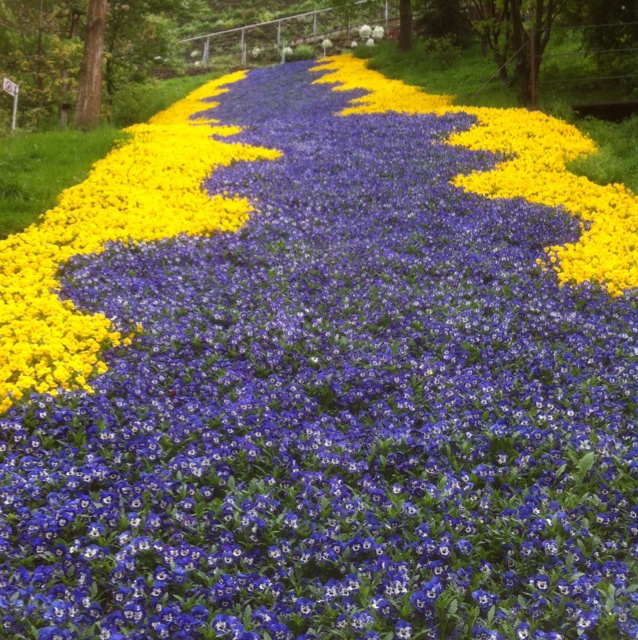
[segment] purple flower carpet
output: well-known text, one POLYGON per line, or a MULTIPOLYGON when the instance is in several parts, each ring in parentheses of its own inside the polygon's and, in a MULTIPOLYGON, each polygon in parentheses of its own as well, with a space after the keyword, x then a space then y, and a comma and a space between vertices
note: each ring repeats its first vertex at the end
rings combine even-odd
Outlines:
POLYGON ((258 210, 239 232, 134 245, 110 244, 102 254, 75 257, 62 268, 63 295, 84 311, 105 313, 125 333, 141 322, 144 333, 105 355, 110 371, 91 382, 96 391, 37 396, 1 417, 0 609, 4 637, 52 639, 232 638, 237 640, 442 638, 638 638, 636 575, 638 540, 636 403, 638 394, 638 320, 635 297, 610 298, 599 286, 559 287, 554 273, 541 271, 536 262, 546 246, 575 241, 579 223, 563 212, 517 200, 489 200, 449 185, 455 175, 492 167, 500 158, 444 144, 446 135, 472 126, 471 116, 335 115, 356 95, 314 84, 307 62, 254 71, 230 89, 209 116, 247 128, 236 139, 283 151, 280 160, 238 164, 215 172, 205 184, 208 191, 250 197, 258 210))

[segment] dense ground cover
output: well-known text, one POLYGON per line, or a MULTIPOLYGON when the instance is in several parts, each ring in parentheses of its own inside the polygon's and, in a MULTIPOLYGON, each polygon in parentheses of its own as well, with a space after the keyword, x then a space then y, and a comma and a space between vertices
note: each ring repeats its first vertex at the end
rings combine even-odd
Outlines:
POLYGON ((253 72, 218 98, 220 106, 200 116, 249 127, 235 138, 253 148, 279 149, 284 156, 269 162, 238 162, 214 172, 206 184, 210 193, 249 198, 260 210, 239 232, 130 244, 114 242, 98 255, 73 256, 58 272, 63 296, 84 312, 105 314, 123 334, 145 327, 128 348, 119 347, 104 354, 110 370, 92 381, 94 394, 78 391, 36 396, 11 408, 2 419, 0 603, 5 632, 13 637, 67 638, 71 637, 396 638, 615 638, 636 636, 636 417, 638 329, 634 296, 611 297, 599 285, 559 286, 555 272, 538 268, 546 246, 576 241, 581 225, 564 211, 516 199, 484 198, 449 184, 457 174, 489 169, 503 156, 444 144, 445 137, 469 129, 475 117, 461 113, 442 115, 363 114, 335 117, 356 94, 314 84, 306 63, 253 72))
MULTIPOLYGON (((450 49, 437 53, 428 50, 428 41, 417 41, 409 53, 398 52, 394 43, 382 43, 374 48, 359 48, 353 53, 367 61, 368 66, 383 73, 386 77, 402 80, 432 93, 452 94, 456 96, 455 105, 509 108, 517 106, 517 85, 503 86, 494 75, 496 69, 491 57, 482 57, 479 42, 467 49, 450 49)), ((607 81, 594 86, 587 84, 583 86, 568 81, 564 84, 557 83, 544 86, 539 90, 538 105, 543 112, 570 121, 596 142, 600 152, 577 159, 570 166, 573 171, 602 185, 621 183, 638 192, 638 173, 636 169, 638 115, 619 123, 602 121, 592 118, 576 118, 570 105, 599 102, 620 102, 630 99, 626 92, 622 92, 619 83, 614 89, 607 81)), ((555 80, 561 77, 561 69, 550 59, 542 68, 547 80, 555 80)), ((587 58, 578 47, 572 46, 567 50, 579 52, 575 58, 566 57, 557 59, 587 64, 587 58)), ((581 69, 573 69, 572 78, 582 76, 581 69)), ((562 71, 569 78, 570 71, 562 71)), ((514 73, 513 61, 510 74, 514 73)))

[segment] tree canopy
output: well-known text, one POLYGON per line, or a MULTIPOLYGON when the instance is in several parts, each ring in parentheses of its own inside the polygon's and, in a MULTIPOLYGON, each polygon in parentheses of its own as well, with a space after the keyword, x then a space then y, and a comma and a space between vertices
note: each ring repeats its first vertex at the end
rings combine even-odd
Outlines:
MULTIPOLYGON (((4 74, 21 85, 22 112, 27 114, 27 126, 39 126, 59 112, 62 116, 77 100, 83 49, 92 32, 87 28, 90 4, 88 0, 0 0, 0 67, 4 74)), ((126 83, 143 81, 155 65, 178 67, 182 64, 179 41, 183 28, 193 21, 212 21, 212 12, 204 0, 101 0, 105 4, 106 14, 103 49, 105 90, 109 96, 126 83)))

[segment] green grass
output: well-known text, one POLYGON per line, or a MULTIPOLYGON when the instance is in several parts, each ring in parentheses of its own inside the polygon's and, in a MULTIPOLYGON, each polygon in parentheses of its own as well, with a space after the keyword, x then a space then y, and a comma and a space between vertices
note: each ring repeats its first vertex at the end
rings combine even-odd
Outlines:
POLYGON ((131 84, 123 86, 113 97, 111 105, 111 121, 115 126, 122 127, 145 122, 158 112, 167 108, 200 86, 213 79, 222 76, 226 71, 219 71, 212 73, 189 77, 178 77, 165 80, 150 80, 141 84, 131 84))
POLYGON ((619 123, 607 122, 590 118, 582 120, 576 122, 577 126, 597 143, 599 150, 595 155, 573 161, 569 167, 571 171, 587 177, 598 184, 622 183, 638 194, 638 114, 634 116, 619 123))
POLYGON ((483 57, 479 45, 466 50, 452 50, 435 52, 429 51, 425 43, 417 40, 411 52, 405 53, 398 52, 396 43, 387 41, 374 48, 360 47, 355 50, 355 55, 368 60, 368 67, 379 71, 390 78, 402 80, 409 84, 421 87, 429 93, 454 95, 456 104, 476 106, 493 106, 504 107, 517 106, 517 96, 515 87, 502 87, 497 78, 489 79, 496 72, 496 65, 491 59, 483 57))
POLYGON ((113 127, 105 126, 85 134, 74 130, 18 135, 2 139, 0 149, 0 237, 4 238, 25 228, 37 219, 42 213, 55 206, 57 197, 63 189, 81 182, 86 178, 93 163, 105 156, 117 140, 122 138, 123 134, 113 127))
POLYGON ((169 106, 214 77, 220 77, 221 73, 211 75, 180 78, 151 82, 141 85, 131 85, 114 99, 111 123, 88 133, 84 133, 71 129, 65 131, 55 130, 38 133, 19 132, 14 135, 0 136, 0 239, 20 231, 36 221, 38 217, 56 204, 58 195, 65 189, 85 180, 93 164, 107 154, 118 141, 127 138, 118 128, 139 122, 145 122, 153 115, 169 106))
MULTIPOLYGON (((428 52, 424 43, 418 41, 412 51, 406 54, 399 53, 395 43, 387 42, 375 48, 356 50, 356 55, 367 60, 368 66, 393 79, 399 79, 422 88, 430 93, 455 95, 455 104, 469 106, 518 107, 516 86, 502 86, 496 77, 489 80, 496 70, 496 64, 490 59, 482 56, 478 45, 468 50, 437 53, 428 52)), ((619 123, 608 122, 591 118, 577 119, 570 105, 582 102, 609 101, 618 100, 622 97, 617 88, 612 92, 606 92, 602 83, 578 86, 572 82, 564 85, 548 85, 539 92, 538 107, 545 112, 570 122, 594 140, 599 148, 597 153, 570 163, 570 170, 599 184, 622 183, 638 194, 638 115, 619 123)), ((541 79, 572 77, 579 73, 591 73, 586 60, 580 68, 577 57, 567 57, 571 70, 561 69, 556 72, 557 57, 544 70, 541 66, 541 79)), ((565 52, 567 45, 561 41, 554 50, 558 53, 565 52)))

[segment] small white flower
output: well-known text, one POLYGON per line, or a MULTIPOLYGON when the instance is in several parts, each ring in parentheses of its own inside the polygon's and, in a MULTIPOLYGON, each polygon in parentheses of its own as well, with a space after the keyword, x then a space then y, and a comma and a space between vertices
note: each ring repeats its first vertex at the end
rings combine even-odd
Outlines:
POLYGON ((369 25, 364 25, 359 28, 359 35, 361 39, 366 40, 371 37, 372 33, 372 29, 369 25))
POLYGON ((354 40, 351 43, 351 48, 355 48, 358 47, 358 41, 354 40))
POLYGON ((252 54, 253 58, 258 58, 261 56, 262 50, 258 47, 254 47, 252 50, 252 54))
POLYGON ((369 38, 366 42, 366 46, 370 47, 374 47, 375 46, 375 42, 373 38, 369 38))
POLYGON ((194 50, 190 55, 191 58, 197 58, 201 56, 201 52, 198 50, 194 50))
POLYGON ((283 51, 285 56, 287 57, 293 55, 293 49, 290 47, 285 47, 283 51))
POLYGON ((327 38, 322 41, 321 46, 325 49, 331 48, 333 45, 332 41, 329 39, 327 38))
POLYGON ((380 40, 384 38, 385 32, 383 27, 381 26, 375 26, 373 30, 372 31, 372 37, 376 40, 380 40))

